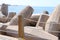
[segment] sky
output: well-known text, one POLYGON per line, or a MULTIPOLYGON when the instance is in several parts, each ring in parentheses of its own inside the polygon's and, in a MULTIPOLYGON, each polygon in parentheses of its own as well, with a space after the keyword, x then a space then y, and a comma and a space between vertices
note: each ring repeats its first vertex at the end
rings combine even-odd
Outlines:
POLYGON ((0 0, 0 5, 3 3, 14 5, 24 5, 37 6, 46 6, 53 7, 59 4, 60 4, 60 0, 0 0))

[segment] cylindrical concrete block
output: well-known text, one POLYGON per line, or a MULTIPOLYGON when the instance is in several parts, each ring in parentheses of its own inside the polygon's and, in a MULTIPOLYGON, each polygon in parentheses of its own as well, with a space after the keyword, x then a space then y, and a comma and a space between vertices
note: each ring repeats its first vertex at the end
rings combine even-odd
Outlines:
POLYGON ((32 7, 28 6, 26 8, 21 11, 18 15, 21 15, 25 18, 30 18, 33 12, 34 11, 32 7))
POLYGON ((1 12, 2 10, 3 15, 7 16, 8 14, 8 5, 3 3, 1 7, 1 12))
MULTIPOLYGON (((17 25, 18 23, 18 15, 22 15, 24 19, 25 18, 30 18, 33 12, 34 11, 32 7, 28 6, 26 8, 22 10, 19 14, 13 17, 10 22, 10 25, 17 25)), ((25 20, 24 23, 25 24, 27 25, 25 20)))

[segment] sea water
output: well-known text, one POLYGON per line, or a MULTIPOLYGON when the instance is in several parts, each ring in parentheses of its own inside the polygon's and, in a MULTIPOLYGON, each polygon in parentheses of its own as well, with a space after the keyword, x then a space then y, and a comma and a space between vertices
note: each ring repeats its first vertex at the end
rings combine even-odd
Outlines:
MULTIPOLYGON (((42 7, 32 6, 34 10, 33 14, 39 14, 43 12, 44 11, 48 11, 50 15, 52 13, 55 7, 42 7)), ((17 5, 19 6, 8 6, 8 11, 11 12, 16 12, 17 14, 27 6, 17 5)))

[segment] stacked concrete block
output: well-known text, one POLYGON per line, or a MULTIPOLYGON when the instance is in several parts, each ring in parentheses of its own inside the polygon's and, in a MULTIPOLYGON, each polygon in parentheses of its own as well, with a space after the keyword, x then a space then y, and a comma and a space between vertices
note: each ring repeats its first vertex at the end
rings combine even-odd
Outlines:
MULTIPOLYGON (((29 40, 58 40, 58 37, 55 36, 41 29, 36 27, 35 27, 28 26, 24 27, 24 33, 25 37, 24 35, 25 39, 26 40, 26 39, 29 40)), ((6 33, 9 35, 17 38, 18 36, 18 26, 8 26, 5 31, 8 31, 6 33)))
POLYGON ((40 15, 35 14, 37 15, 33 14, 30 18, 30 19, 34 21, 30 21, 30 25, 32 26, 36 26, 36 24, 40 16, 40 15))
POLYGON ((46 31, 56 36, 58 36, 58 35, 60 28, 60 5, 58 5, 54 10, 53 12, 47 21, 45 28, 45 32, 46 31))
POLYGON ((8 5, 3 3, 1 7, 1 12, 2 10, 3 15, 7 16, 8 14, 8 5))
POLYGON ((4 22, 3 23, 7 21, 7 19, 5 15, 4 16, 0 10, 0 22, 4 22))
POLYGON ((9 12, 8 16, 7 17, 9 22, 16 14, 16 12, 9 12))
MULTIPOLYGON (((34 11, 32 7, 28 6, 26 8, 22 10, 19 14, 14 16, 11 20, 10 23, 10 25, 17 25, 18 23, 18 15, 21 15, 24 17, 22 18, 28 18, 26 19, 30 18, 33 12, 34 11)), ((26 26, 29 22, 24 19, 24 26, 25 24, 26 26)))
POLYGON ((39 17, 41 16, 36 14, 35 16, 34 14, 29 18, 36 21, 38 21, 39 17))
POLYGON ((40 26, 44 28, 42 29, 45 29, 45 24, 49 17, 48 13, 46 12, 48 11, 44 11, 43 14, 41 14, 36 25, 36 27, 40 26))

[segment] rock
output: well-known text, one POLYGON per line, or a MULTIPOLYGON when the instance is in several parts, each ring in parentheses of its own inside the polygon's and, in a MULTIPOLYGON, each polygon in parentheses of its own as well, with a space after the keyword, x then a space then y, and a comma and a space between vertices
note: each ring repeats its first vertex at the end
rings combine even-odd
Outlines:
POLYGON ((8 5, 3 3, 1 7, 2 14, 6 16, 8 15, 8 5))
MULTIPOLYGON (((18 15, 21 15, 24 17, 22 18, 30 18, 33 12, 34 11, 32 7, 28 6, 26 8, 22 10, 19 14, 14 16, 11 20, 10 23, 10 25, 17 25, 18 23, 18 15)), ((24 24, 27 25, 26 21, 24 21, 24 24)))
POLYGON ((8 19, 8 23, 16 14, 16 12, 9 12, 8 17, 7 15, 8 19))
POLYGON ((49 17, 49 14, 48 16, 47 11, 45 12, 44 10, 43 14, 41 14, 36 25, 36 27, 40 26, 44 28, 42 29, 45 29, 45 24, 49 17))
POLYGON ((58 36, 58 32, 60 29, 60 14, 59 16, 60 12, 60 5, 58 5, 54 10, 49 18, 46 23, 45 30, 46 31, 56 36, 58 36))

